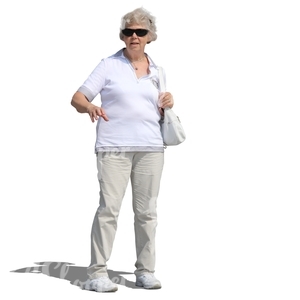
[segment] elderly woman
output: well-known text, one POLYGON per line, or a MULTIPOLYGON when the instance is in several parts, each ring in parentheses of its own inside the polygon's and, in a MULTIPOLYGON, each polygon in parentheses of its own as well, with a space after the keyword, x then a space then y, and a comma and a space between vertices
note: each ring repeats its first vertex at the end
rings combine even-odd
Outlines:
POLYGON ((142 8, 138 8, 122 17, 119 37, 125 43, 125 47, 109 57, 102 59, 89 76, 73 95, 71 103, 79 113, 87 113, 93 123, 97 120, 97 133, 95 145, 95 152, 97 157, 98 179, 100 187, 100 196, 99 205, 94 218, 91 233, 91 262, 88 268, 88 281, 84 288, 99 292, 116 291, 119 287, 109 279, 107 271, 107 262, 110 257, 116 232, 118 217, 121 205, 129 180, 131 181, 134 218, 135 240, 137 258, 135 264, 136 286, 152 289, 161 288, 161 282, 154 277, 155 263, 155 232, 157 224, 157 218, 156 207, 164 161, 164 149, 159 122, 163 114, 164 107, 173 107, 173 96, 168 92, 160 93, 157 71, 157 67, 149 55, 145 53, 145 45, 157 39, 155 19, 148 11, 142 8), (92 104, 93 99, 100 93, 101 107, 92 104))

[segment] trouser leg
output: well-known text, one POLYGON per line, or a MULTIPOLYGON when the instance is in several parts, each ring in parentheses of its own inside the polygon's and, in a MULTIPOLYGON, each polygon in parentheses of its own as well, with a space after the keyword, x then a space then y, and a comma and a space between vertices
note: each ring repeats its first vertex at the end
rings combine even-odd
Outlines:
POLYGON ((117 227, 117 222, 122 201, 127 187, 131 169, 131 156, 124 153, 108 153, 98 153, 97 158, 98 178, 100 189, 100 202, 93 221, 91 236, 91 263, 88 269, 88 275, 90 279, 93 279, 103 275, 107 275, 107 270, 106 263, 110 257, 115 236, 117 227))
POLYGON ((134 273, 138 276, 145 272, 154 272, 155 266, 155 237, 157 222, 157 214, 156 207, 164 161, 164 153, 136 153, 133 158, 133 169, 131 175, 131 180, 133 200, 134 222, 135 233, 136 251, 137 259, 135 265, 136 269, 134 273))

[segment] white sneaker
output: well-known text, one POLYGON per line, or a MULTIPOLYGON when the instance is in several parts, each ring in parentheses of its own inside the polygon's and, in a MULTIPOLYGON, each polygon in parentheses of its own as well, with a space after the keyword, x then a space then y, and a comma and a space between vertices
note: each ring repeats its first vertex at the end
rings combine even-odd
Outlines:
POLYGON ((158 281, 152 273, 145 273, 136 278, 136 286, 143 287, 146 289, 159 289, 161 288, 161 284, 159 280, 158 281))
POLYGON ((99 292, 114 292, 118 290, 118 288, 117 284, 113 283, 107 276, 102 276, 96 279, 88 280, 85 285, 85 290, 87 290, 99 292))

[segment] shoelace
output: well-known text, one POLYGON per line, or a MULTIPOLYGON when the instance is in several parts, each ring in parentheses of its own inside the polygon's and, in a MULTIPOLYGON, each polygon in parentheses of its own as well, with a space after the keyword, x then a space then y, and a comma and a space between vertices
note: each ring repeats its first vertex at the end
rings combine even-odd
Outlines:
POLYGON ((154 276, 151 272, 150 274, 146 274, 142 275, 142 279, 143 278, 147 280, 151 280, 156 278, 154 276))
POLYGON ((102 276, 98 278, 97 279, 97 280, 92 282, 92 287, 95 288, 100 284, 100 285, 103 284, 104 284, 104 286, 108 284, 110 285, 111 284, 110 279, 106 276, 102 276))
POLYGON ((102 276, 100 277, 99 278, 99 279, 105 281, 109 281, 109 278, 106 276, 102 276))
POLYGON ((95 284, 96 286, 98 282, 109 283, 110 280, 109 279, 107 276, 102 276, 98 278, 94 281, 92 283, 93 287, 95 284))

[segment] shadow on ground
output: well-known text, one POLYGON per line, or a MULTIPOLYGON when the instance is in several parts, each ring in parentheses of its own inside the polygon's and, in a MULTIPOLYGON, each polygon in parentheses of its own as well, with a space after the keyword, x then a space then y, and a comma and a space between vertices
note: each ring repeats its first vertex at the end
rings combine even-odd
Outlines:
MULTIPOLYGON (((53 277, 66 280, 70 282, 73 285, 83 288, 88 279, 87 274, 87 267, 76 266, 72 263, 64 262, 59 262, 47 261, 45 262, 35 262, 36 266, 29 267, 13 270, 10 272, 23 273, 29 273, 42 274, 53 277)), ((121 271, 114 271, 109 269, 108 272, 109 278, 115 283, 134 289, 139 289, 139 287, 135 286, 135 282, 126 279, 122 275, 130 274, 134 274, 132 273, 121 271)))

